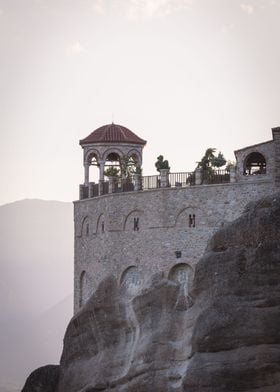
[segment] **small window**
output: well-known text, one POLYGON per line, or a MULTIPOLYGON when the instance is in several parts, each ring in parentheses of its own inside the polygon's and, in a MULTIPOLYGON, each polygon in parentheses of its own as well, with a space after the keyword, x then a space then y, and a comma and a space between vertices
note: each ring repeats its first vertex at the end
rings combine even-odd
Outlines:
POLYGON ((90 233, 90 222, 88 217, 85 217, 83 220, 81 229, 81 233, 82 237, 88 237, 90 233))
POLYGON ((252 152, 254 153, 249 154, 245 160, 244 171, 244 175, 255 175, 266 174, 266 162, 265 158, 262 154, 257 152, 252 152))
POLYGON ((195 214, 189 214, 189 227, 195 227, 195 214))
POLYGON ((137 217, 134 217, 134 231, 139 231, 139 217, 135 218, 137 217))

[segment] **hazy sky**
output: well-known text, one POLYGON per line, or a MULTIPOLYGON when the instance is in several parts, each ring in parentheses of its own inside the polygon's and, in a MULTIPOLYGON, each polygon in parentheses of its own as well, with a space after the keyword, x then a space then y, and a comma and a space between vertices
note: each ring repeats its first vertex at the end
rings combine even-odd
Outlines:
POLYGON ((78 185, 83 179, 82 152, 77 142, 99 126, 111 122, 113 113, 115 122, 126 126, 149 142, 144 150, 144 174, 155 174, 154 163, 157 155, 162 154, 169 160, 172 171, 192 171, 207 147, 215 147, 232 160, 232 150, 271 139, 271 128, 280 124, 280 0, 35 0, 0 0, 0 130, 1 134, 0 155, 0 204, 24 198, 38 198, 64 200, 72 200, 78 198, 78 185))

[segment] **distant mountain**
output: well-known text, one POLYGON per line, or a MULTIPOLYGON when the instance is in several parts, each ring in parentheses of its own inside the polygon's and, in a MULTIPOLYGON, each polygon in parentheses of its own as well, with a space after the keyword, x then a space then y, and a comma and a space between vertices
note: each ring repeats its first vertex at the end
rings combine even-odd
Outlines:
POLYGON ((17 391, 16 386, 22 387, 26 377, 34 368, 49 363, 58 363, 61 352, 63 335, 67 324, 72 316, 73 266, 73 210, 72 203, 36 200, 24 200, 17 202, 0 206, 0 349, 0 391, 17 391))

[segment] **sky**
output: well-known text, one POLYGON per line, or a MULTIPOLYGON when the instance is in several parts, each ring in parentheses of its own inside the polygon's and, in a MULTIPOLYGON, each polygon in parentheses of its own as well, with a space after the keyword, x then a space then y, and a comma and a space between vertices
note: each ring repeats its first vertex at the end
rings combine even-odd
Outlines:
POLYGON ((168 160, 172 171, 192 171, 209 146, 222 151, 227 159, 234 159, 233 150, 271 139, 271 127, 280 126, 280 0, 0 0, 0 204, 27 198, 37 198, 68 201, 77 200, 79 183, 83 183, 83 159, 79 141, 100 126, 113 122, 126 126, 148 142, 144 150, 144 175, 156 174, 154 165, 157 156, 161 154, 168 160))

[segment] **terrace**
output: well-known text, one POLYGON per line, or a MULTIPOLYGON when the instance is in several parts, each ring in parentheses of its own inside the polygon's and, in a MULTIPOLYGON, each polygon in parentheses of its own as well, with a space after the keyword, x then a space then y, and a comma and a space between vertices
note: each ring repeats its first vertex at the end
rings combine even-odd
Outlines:
POLYGON ((138 192, 161 188, 183 188, 191 186, 204 185, 219 184, 235 182, 235 170, 219 170, 205 171, 198 169, 192 172, 184 172, 170 173, 167 169, 161 170, 159 175, 143 176, 139 174, 134 174, 125 178, 119 177, 107 177, 109 180, 100 181, 97 183, 93 182, 89 182, 88 185, 80 184, 80 200, 96 197, 108 194, 113 194, 127 192, 138 192))

